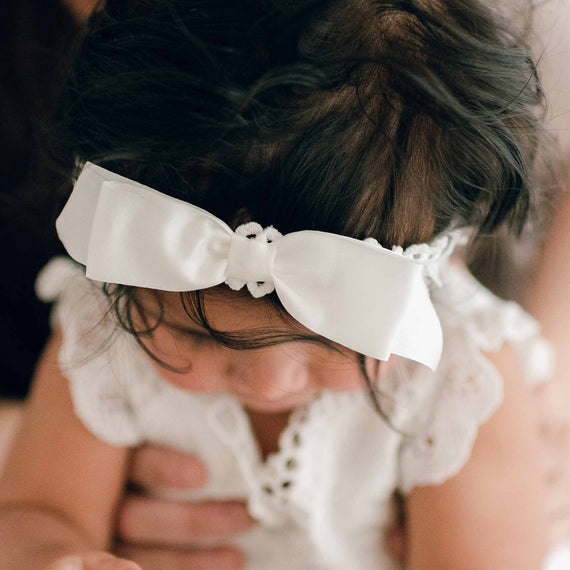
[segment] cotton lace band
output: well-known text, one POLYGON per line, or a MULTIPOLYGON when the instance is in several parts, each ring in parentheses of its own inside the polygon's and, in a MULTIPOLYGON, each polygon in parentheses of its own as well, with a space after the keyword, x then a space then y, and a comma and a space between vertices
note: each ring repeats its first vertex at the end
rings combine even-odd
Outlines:
MULTIPOLYGON (((56 224, 59 237, 71 257, 86 267, 86 277, 97 281, 169 291, 194 291, 225 283, 235 290, 246 285, 254 297, 260 297, 274 290, 285 309, 300 323, 315 333, 365 355, 385 361, 393 354, 405 357, 435 369, 438 364, 442 347, 441 327, 430 298, 424 275, 427 266, 414 259, 413 249, 431 246, 413 246, 404 251, 391 251, 379 245, 331 233, 305 230, 282 235, 272 227, 264 229, 257 224, 245 224, 234 231, 224 222, 205 210, 157 191, 87 162, 79 177, 72 193, 56 224)), ((433 247, 425 260, 428 266, 449 253, 453 240, 445 237, 445 242, 433 247)))

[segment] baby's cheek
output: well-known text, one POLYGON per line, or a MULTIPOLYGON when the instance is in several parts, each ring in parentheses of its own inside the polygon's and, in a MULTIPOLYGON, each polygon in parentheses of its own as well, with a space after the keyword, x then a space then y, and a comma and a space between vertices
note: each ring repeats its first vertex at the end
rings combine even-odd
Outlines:
POLYGON ((385 372, 390 364, 387 362, 380 361, 367 357, 364 362, 366 374, 364 374, 357 355, 351 355, 350 358, 340 355, 336 355, 329 359, 326 366, 314 366, 313 371, 314 377, 318 378, 320 386, 329 390, 342 391, 357 390, 365 387, 367 379, 373 383, 385 372))
POLYGON ((208 363, 214 361, 211 351, 203 347, 194 347, 190 341, 186 343, 178 340, 163 327, 159 327, 153 335, 152 339, 144 339, 145 344, 150 354, 154 355, 156 359, 148 356, 150 362, 158 374, 165 380, 174 385, 185 390, 205 392, 210 391, 217 391, 217 375, 213 375, 208 363))
POLYGON ((200 359, 196 359, 191 362, 187 362, 176 371, 168 369, 156 362, 152 361, 153 366, 159 375, 168 382, 182 389, 191 391, 204 392, 220 392, 224 391, 225 385, 219 375, 208 369, 208 366, 200 365, 200 359))

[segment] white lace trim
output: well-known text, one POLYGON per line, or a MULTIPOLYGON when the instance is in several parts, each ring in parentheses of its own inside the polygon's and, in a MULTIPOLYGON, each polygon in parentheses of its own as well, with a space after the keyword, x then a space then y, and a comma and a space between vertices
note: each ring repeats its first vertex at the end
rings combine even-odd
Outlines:
MULTIPOLYGON (((453 252, 456 246, 466 243, 467 236, 464 230, 455 230, 440 235, 428 243, 414 244, 404 249, 399 246, 392 246, 393 252, 418 262, 424 266, 424 276, 428 282, 441 285, 439 274, 441 267, 453 252)), ((266 244, 271 243, 284 236, 272 226, 264 228, 256 222, 250 222, 236 227, 235 234, 266 244)), ((245 285, 253 297, 259 298, 274 291, 274 285, 272 281, 247 281, 234 277, 228 277, 225 282, 232 290, 241 290, 245 285)), ((364 242, 384 249, 375 238, 370 237, 363 240, 364 242)))
MULTIPOLYGON (((519 354, 524 353, 522 364, 529 384, 546 379, 553 368, 551 347, 541 338, 538 324, 515 303, 501 301, 480 285, 465 271, 458 268, 448 267, 444 287, 437 295, 449 300, 445 288, 452 287, 457 298, 464 297, 467 303, 453 307, 439 307, 444 325, 444 353, 440 366, 436 372, 436 388, 427 399, 423 386, 433 384, 427 376, 429 371, 421 370, 408 383, 397 378, 392 380, 396 396, 404 390, 407 402, 422 398, 430 414, 421 415, 406 427, 409 432, 402 443, 400 459, 401 470, 400 489, 407 494, 414 486, 439 484, 456 474, 468 460, 480 425, 486 422, 502 401, 503 387, 501 376, 483 353, 498 351, 505 342, 510 342, 519 354)), ((393 406, 394 418, 398 417, 398 406, 393 406)))
POLYGON ((259 480, 265 496, 264 500, 272 504, 275 510, 284 510, 299 523, 306 521, 306 514, 312 511, 316 497, 314 485, 326 479, 326 474, 320 472, 326 465, 314 454, 320 446, 314 442, 325 442, 332 423, 344 412, 356 405, 370 405, 366 400, 366 394, 362 391, 339 392, 323 391, 318 398, 305 407, 295 410, 292 414, 288 424, 280 436, 278 451, 268 456, 259 473, 259 480), (306 445, 310 439, 312 445, 306 445))
POLYGON ((313 510, 315 497, 314 483, 325 478, 318 471, 323 464, 315 455, 315 441, 325 441, 332 422, 340 414, 358 403, 364 406, 369 404, 363 391, 333 392, 324 390, 316 399, 306 406, 293 411, 285 428, 280 435, 277 450, 262 461, 245 412, 235 399, 224 399, 211 405, 208 415, 208 422, 217 436, 231 451, 249 488, 248 508, 251 514, 265 525, 275 527, 286 524, 292 520, 301 525, 307 524, 307 516, 313 510))
POLYGON ((479 354, 472 353, 472 362, 463 362, 461 366, 451 365, 439 373, 445 375, 438 390, 431 395, 430 402, 433 406, 429 415, 415 421, 413 425, 418 432, 409 434, 404 437, 400 458, 401 475, 400 480, 400 489, 407 494, 414 486, 440 484, 456 474, 467 462, 480 425, 486 422, 502 401, 503 394, 501 377, 491 363, 479 354))
MULTIPOLYGON (((428 243, 414 244, 406 248, 398 246, 391 247, 393 252, 418 262, 424 266, 423 271, 424 277, 428 283, 432 283, 438 286, 442 285, 440 277, 440 271, 442 267, 452 254, 457 246, 466 244, 469 238, 464 230, 454 230, 438 236, 428 243)), ((377 240, 373 238, 366 238, 364 242, 381 247, 377 240)))
POLYGON ((67 258, 59 257, 52 260, 41 270, 36 282, 36 290, 39 297, 45 301, 59 300, 52 313, 52 326, 59 327, 64 331, 62 345, 59 355, 59 365, 69 381, 75 411, 90 431, 108 444, 120 446, 134 446, 140 444, 142 440, 134 412, 129 403, 131 394, 136 393, 123 379, 132 378, 132 367, 134 363, 127 357, 131 351, 123 350, 124 344, 133 340, 124 335, 116 334, 116 326, 108 314, 108 307, 99 284, 85 278, 84 269, 67 258), (115 358, 117 351, 121 351, 121 358, 115 358), (130 368, 130 374, 124 373, 130 368))

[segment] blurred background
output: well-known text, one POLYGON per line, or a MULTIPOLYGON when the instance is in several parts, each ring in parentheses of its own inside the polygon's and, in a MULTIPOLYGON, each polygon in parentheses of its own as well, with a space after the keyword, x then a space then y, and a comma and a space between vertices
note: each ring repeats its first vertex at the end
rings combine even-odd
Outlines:
POLYGON ((36 299, 33 286, 36 274, 49 258, 60 250, 52 223, 57 201, 45 190, 62 184, 56 168, 50 165, 41 148, 51 129, 73 43, 83 11, 91 2, 77 2, 74 16, 69 6, 57 0, 3 0, 0 21, 0 290, 0 396, 23 397, 26 393, 36 360, 48 333, 48 307, 36 299))

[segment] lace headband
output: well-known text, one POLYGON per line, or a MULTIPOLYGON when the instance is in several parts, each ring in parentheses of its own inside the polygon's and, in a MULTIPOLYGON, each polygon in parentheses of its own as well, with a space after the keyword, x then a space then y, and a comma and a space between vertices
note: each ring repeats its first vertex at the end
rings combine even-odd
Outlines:
POLYGON ((441 354, 442 336, 438 317, 432 304, 424 275, 433 279, 433 267, 451 251, 456 240, 451 233, 434 242, 391 251, 370 240, 362 241, 336 234, 307 230, 282 235, 272 227, 264 229, 256 223, 243 224, 234 231, 211 213, 87 162, 80 174, 70 198, 56 222, 58 234, 70 256, 86 267, 86 276, 97 281, 171 291, 189 291, 203 289, 224 283, 236 290, 246 286, 254 297, 260 297, 274 290, 285 309, 299 322, 315 333, 365 355, 385 361, 394 353, 436 369, 441 354))

